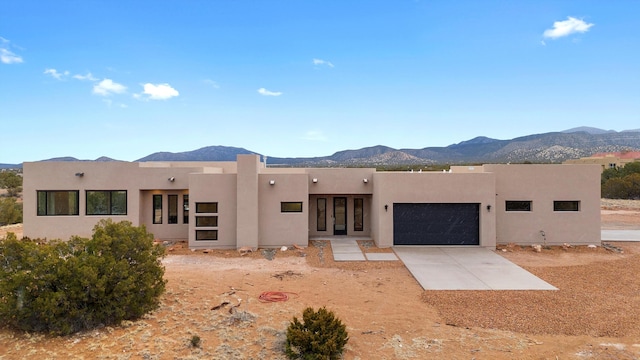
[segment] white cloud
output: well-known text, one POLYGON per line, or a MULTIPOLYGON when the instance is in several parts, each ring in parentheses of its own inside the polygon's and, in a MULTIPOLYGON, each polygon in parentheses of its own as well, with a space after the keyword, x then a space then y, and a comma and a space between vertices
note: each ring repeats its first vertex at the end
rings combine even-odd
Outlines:
POLYGON ((46 70, 45 68, 44 74, 48 75, 58 80, 62 80, 62 78, 69 75, 69 71, 59 72, 55 69, 51 68, 47 68, 46 70))
POLYGON ((317 66, 324 65, 329 67, 332 68, 335 66, 329 61, 314 58, 313 60, 313 64, 317 66))
POLYGON ((124 85, 114 82, 110 79, 104 79, 99 83, 93 86, 93 93, 103 96, 108 96, 112 94, 117 94, 124 93, 128 89, 124 85))
POLYGON ((202 81, 206 84, 207 84, 216 89, 220 88, 219 84, 218 83, 214 81, 209 79, 206 79, 202 81))
POLYGON ((17 55, 9 50, 4 48, 0 48, 0 61, 5 64, 7 64, 22 63, 23 61, 22 57, 18 55, 17 55))
POLYGON ((568 17, 568 19, 563 21, 557 21, 553 23, 553 28, 545 30, 543 34, 544 37, 547 38, 555 39, 566 36, 576 33, 585 33, 595 24, 591 23, 587 23, 583 20, 572 17, 568 17))
POLYGON ((85 80, 92 81, 98 81, 97 77, 96 79, 90 72, 85 75, 81 75, 79 74, 73 75, 73 78, 83 81, 85 80))
POLYGON ((270 91, 264 88, 261 88, 257 90, 258 93, 264 96, 278 96, 282 95, 282 92, 276 92, 270 91))
POLYGON ((323 141, 323 142, 328 140, 324 133, 322 131, 316 130, 309 130, 311 131, 307 131, 303 136, 302 139, 312 141, 323 141))
POLYGON ((10 50, 9 49, 10 40, 0 37, 0 62, 6 64, 23 63, 23 58, 10 50))
MULTIPOLYGON (((166 100, 175 97, 179 96, 179 92, 168 84, 167 83, 161 84, 155 84, 147 83, 143 85, 144 90, 143 90, 142 94, 148 95, 148 99, 155 100, 166 100)), ((140 98, 141 94, 137 94, 133 96, 136 98, 140 98)))

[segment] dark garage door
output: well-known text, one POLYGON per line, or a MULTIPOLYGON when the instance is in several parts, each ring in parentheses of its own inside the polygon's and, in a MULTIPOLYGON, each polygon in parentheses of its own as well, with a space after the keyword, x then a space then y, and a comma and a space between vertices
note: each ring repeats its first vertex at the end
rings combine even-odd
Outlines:
POLYGON ((479 245, 479 204, 475 203, 394 203, 393 208, 394 234, 394 245, 479 245))

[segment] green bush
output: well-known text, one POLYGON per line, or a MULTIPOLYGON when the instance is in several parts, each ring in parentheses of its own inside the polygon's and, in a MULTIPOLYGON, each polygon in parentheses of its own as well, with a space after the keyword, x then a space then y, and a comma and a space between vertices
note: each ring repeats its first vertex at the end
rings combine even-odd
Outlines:
POLYGON ((118 324, 123 320, 133 320, 159 307, 159 297, 165 290, 164 270, 160 260, 164 255, 164 248, 153 245, 153 235, 147 232, 144 226, 135 227, 126 221, 115 223, 110 220, 102 220, 96 225, 91 239, 75 237, 66 242, 39 243, 28 240, 19 241, 13 235, 0 243, 0 322, 17 329, 63 335, 101 326, 118 324))
POLYGON ((23 215, 22 204, 17 202, 15 198, 0 198, 0 226, 14 224, 22 222, 23 215))
POLYGON ((285 346, 285 352, 290 359, 318 360, 325 359, 335 360, 340 357, 348 340, 348 335, 346 328, 339 319, 335 317, 334 313, 323 307, 316 312, 310 307, 303 310, 303 320, 302 324, 295 316, 288 327, 285 346))

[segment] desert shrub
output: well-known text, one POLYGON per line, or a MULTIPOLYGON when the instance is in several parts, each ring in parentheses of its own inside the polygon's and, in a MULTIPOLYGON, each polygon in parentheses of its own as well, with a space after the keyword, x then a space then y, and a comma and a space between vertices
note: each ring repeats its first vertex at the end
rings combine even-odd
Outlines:
POLYGON ((612 178, 608 180, 602 185, 601 192, 601 196, 605 198, 616 199, 640 199, 640 173, 632 173, 634 174, 627 175, 621 178, 612 178))
POLYGON ((294 317, 287 330, 285 349, 287 356, 291 359, 318 360, 325 359, 339 359, 348 340, 348 335, 346 328, 339 319, 335 317, 334 313, 323 307, 316 312, 314 309, 309 307, 303 311, 303 323, 294 317))
POLYGON ((118 324, 123 320, 133 320, 159 307, 159 297, 165 290, 164 269, 160 261, 164 253, 164 248, 153 245, 153 236, 143 227, 136 227, 125 221, 118 223, 108 220, 102 220, 95 227, 91 239, 75 237, 66 242, 39 243, 35 241, 24 240, 20 241, 13 237, 0 242, 0 322, 17 329, 63 335, 100 326, 118 324))
POLYGON ((18 203, 15 198, 0 198, 0 226, 12 224, 21 223, 23 216, 22 204, 18 203))
POLYGON ((190 343, 191 347, 198 348, 201 346, 201 338, 197 335, 193 335, 190 340, 190 343))

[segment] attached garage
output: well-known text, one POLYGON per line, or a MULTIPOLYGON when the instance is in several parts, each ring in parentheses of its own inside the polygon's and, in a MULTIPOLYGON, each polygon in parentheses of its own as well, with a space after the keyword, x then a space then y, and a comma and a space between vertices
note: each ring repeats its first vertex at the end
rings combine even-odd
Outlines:
POLYGON ((393 227, 394 245, 479 245, 479 214, 480 204, 476 203, 393 203, 393 227))

